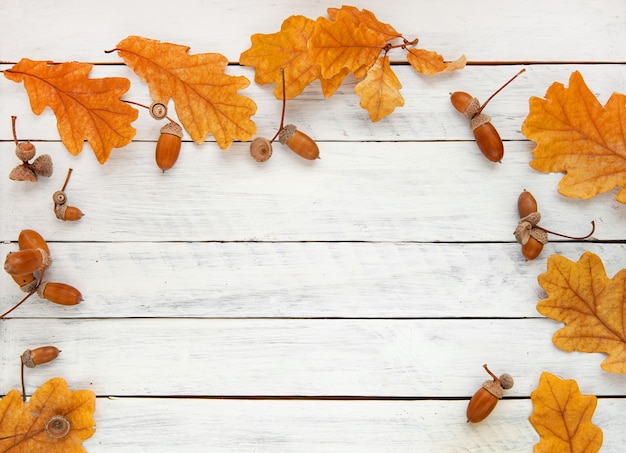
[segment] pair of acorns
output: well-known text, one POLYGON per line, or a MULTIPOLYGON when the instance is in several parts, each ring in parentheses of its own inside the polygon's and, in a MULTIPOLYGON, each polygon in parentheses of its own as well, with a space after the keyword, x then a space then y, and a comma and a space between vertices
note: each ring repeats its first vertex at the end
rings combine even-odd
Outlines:
POLYGON ((26 297, 11 309, 2 315, 3 317, 22 303, 35 292, 41 298, 60 305, 75 305, 81 302, 83 298, 79 290, 65 283, 57 282, 43 281, 43 277, 46 270, 52 263, 49 247, 41 235, 33 230, 27 229, 20 232, 18 239, 19 251, 9 253, 6 257, 4 265, 5 270, 19 286, 22 291, 28 293, 26 297))
POLYGON ((51 157, 47 154, 39 155, 31 164, 29 160, 33 159, 36 153, 36 148, 30 141, 22 142, 18 142, 15 128, 16 116, 12 116, 12 125, 14 141, 16 146, 15 154, 23 163, 13 168, 9 175, 10 180, 21 181, 37 182, 38 176, 50 177, 53 172, 53 165, 51 157))

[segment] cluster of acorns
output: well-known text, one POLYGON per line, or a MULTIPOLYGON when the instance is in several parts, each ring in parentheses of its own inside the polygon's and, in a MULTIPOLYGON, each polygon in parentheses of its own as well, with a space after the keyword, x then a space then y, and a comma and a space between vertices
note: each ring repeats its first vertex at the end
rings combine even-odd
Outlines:
MULTIPOLYGON (((18 239, 19 251, 9 252, 5 260, 4 269, 27 295, 20 304, 35 292, 41 298, 60 305, 75 305, 81 302, 83 298, 79 290, 65 283, 44 281, 43 277, 46 270, 52 263, 49 247, 40 234, 33 230, 27 230, 20 231, 18 239)), ((18 304, 2 316, 7 314, 19 305, 18 304)))
POLYGON ((18 142, 15 131, 15 124, 17 117, 12 116, 12 120, 14 140, 16 145, 15 154, 23 163, 12 169, 9 175, 10 180, 37 182, 38 176, 51 177, 53 170, 53 166, 51 158, 48 154, 39 155, 31 164, 29 160, 33 159, 36 153, 36 148, 30 141, 18 142))

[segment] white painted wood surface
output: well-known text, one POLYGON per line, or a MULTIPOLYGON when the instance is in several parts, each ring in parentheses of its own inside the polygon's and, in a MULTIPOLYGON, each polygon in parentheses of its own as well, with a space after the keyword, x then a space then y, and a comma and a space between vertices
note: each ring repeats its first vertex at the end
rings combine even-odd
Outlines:
MULTIPOLYGON (((33 116, 23 86, 0 79, 0 169, 6 175, 17 162, 12 150, 10 115, 18 115, 18 133, 54 158, 56 174, 33 185, 0 179, 0 257, 15 249, 21 229, 37 229, 49 242, 54 262, 47 276, 79 287, 86 300, 77 307, 60 307, 32 298, 0 323, 0 395, 19 386, 19 354, 25 349, 52 343, 64 351, 56 362, 26 374, 28 394, 50 377, 63 376, 72 388, 87 388, 97 392, 96 435, 84 444, 89 452, 254 451, 289 452, 529 452, 538 438, 527 418, 533 412, 529 397, 543 370, 578 381, 582 392, 600 396, 594 422, 604 430, 604 452, 623 452, 626 379, 600 370, 603 354, 566 353, 552 346, 551 334, 562 325, 541 317, 534 306, 545 295, 536 280, 554 252, 576 261, 586 249, 600 255, 610 277, 626 266, 626 207, 614 202, 615 191, 584 201, 563 198, 555 190, 562 175, 537 173, 528 166, 533 146, 520 132, 530 96, 543 96, 552 82, 568 83, 569 74, 578 69, 603 104, 614 91, 626 93, 626 3, 621 0, 589 1, 397 1, 390 5, 368 0, 355 4, 450 60, 466 53, 470 65, 461 72, 433 77, 418 76, 392 52, 406 105, 378 123, 371 123, 354 92, 355 80, 349 78, 333 97, 324 99, 315 83, 287 105, 287 117, 319 142, 322 159, 307 163, 278 145, 270 162, 259 165, 248 156, 248 143, 237 143, 221 152, 211 137, 199 147, 186 137, 178 164, 163 175, 154 164, 154 148, 160 125, 140 111, 135 140, 99 166, 87 144, 81 156, 71 157, 61 145, 52 113, 33 116), (483 100, 523 66, 528 70, 488 105, 488 113, 505 140, 503 164, 492 164, 480 156, 464 118, 449 105, 449 91, 466 90, 483 100), (545 226, 574 234, 585 233, 594 218, 598 228, 591 242, 551 241, 537 260, 525 263, 511 233, 517 224, 516 199, 525 187, 537 197, 545 226), (513 373, 517 382, 490 418, 478 426, 465 423, 465 404, 486 377, 481 367, 486 361, 495 372, 513 373), (61 187, 67 168, 75 168, 66 194, 87 215, 74 225, 57 221, 52 214, 51 194, 61 187)), ((95 62, 92 77, 123 76, 132 80, 127 99, 150 103, 147 87, 113 54, 103 53, 131 33, 191 46, 191 53, 221 52, 233 63, 227 73, 254 78, 252 69, 235 64, 255 33, 274 33, 291 13, 314 18, 341 4, 286 1, 265 2, 189 1, 178 7, 163 1, 53 2, 0 0, 0 69, 6 69, 21 58, 95 62)), ((258 135, 274 135, 281 104, 271 96, 273 87, 252 84, 242 92, 256 101, 258 135)), ((4 272, 0 277, 0 307, 7 309, 22 296, 4 272)))

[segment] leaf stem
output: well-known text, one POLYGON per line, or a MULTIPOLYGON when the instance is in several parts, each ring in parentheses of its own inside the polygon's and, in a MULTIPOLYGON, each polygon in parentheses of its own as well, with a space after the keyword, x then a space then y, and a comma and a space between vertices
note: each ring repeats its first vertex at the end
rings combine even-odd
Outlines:
POLYGON ((20 301, 10 309, 1 315, 0 314, 0 319, 2 319, 16 309, 30 297, 36 292, 37 288, 36 286, 36 288, 32 290, 20 301))
POLYGON ((499 379, 499 378, 492 373, 487 366, 487 364, 483 364, 483 367, 490 376, 497 382, 501 381, 499 379))
POLYGON ((12 122, 12 128, 13 138, 16 146, 17 146, 19 142, 18 141, 16 131, 16 123, 17 117, 15 116, 11 116, 12 122))
POLYGON ((592 228, 591 232, 584 236, 578 237, 571 236, 552 231, 542 227, 538 225, 535 225, 534 228, 536 228, 546 232, 547 233, 573 240, 582 240, 586 239, 590 237, 594 234, 596 226, 595 224, 595 220, 592 220, 591 223, 592 224, 592 228))
POLYGON ((69 168, 68 171, 65 181, 61 189, 61 191, 65 191, 67 185, 69 181, 71 175, 73 171, 73 169, 71 168, 69 168))
POLYGON ((527 69, 523 68, 521 70, 510 79, 496 91, 483 103, 477 112, 476 115, 480 114, 493 97, 494 97, 503 89, 527 69))
POLYGON ((25 388, 24 375, 24 362, 22 358, 20 358, 21 366, 21 380, 22 394, 22 398, 25 403, 26 400, 25 388))

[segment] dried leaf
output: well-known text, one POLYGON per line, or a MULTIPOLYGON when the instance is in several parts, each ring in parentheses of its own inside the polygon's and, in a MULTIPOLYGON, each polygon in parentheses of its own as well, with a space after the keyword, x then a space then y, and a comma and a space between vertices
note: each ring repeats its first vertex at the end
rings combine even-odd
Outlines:
POLYGON ((369 112, 371 121, 375 122, 392 113, 396 106, 404 106, 404 100, 399 91, 402 86, 394 72, 391 69, 389 58, 386 55, 379 58, 375 64, 370 68, 365 79, 364 79, 355 86, 355 91, 361 98, 360 106, 369 112))
POLYGON ((346 68, 349 72, 353 72, 365 65, 369 66, 378 57, 386 43, 385 35, 374 31, 364 23, 356 24, 349 12, 338 10, 335 20, 329 20, 323 17, 317 19, 314 32, 309 41, 309 48, 312 54, 313 60, 321 69, 321 77, 328 79, 334 77, 346 68))
POLYGON ((613 93, 604 108, 586 85, 581 74, 577 71, 571 75, 568 89, 560 83, 555 83, 546 91, 545 99, 530 97, 530 112, 523 124, 522 131, 528 139, 535 141, 537 145, 533 152, 535 158, 530 164, 535 170, 543 172, 566 172, 559 185, 559 192, 565 196, 586 199, 622 186, 616 197, 619 202, 626 203, 626 159, 626 94, 613 93))
POLYGON ((5 78, 17 82, 24 82, 24 86, 29 96, 32 111, 39 116, 47 106, 53 110, 57 119, 57 126, 63 143, 71 154, 76 155, 82 151, 84 140, 88 141, 100 163, 108 161, 112 148, 119 148, 129 144, 137 131, 130 125, 138 116, 138 111, 119 99, 131 87, 128 79, 118 77, 97 79, 87 78, 93 65, 84 63, 73 62, 58 64, 53 64, 43 61, 34 61, 24 58, 10 69, 4 71, 5 78))
POLYGON ((221 149, 228 148, 236 138, 243 141, 249 140, 256 131, 256 124, 249 118, 256 113, 256 104, 249 98, 236 93, 249 85, 248 79, 243 76, 230 76, 223 72, 229 61, 218 53, 188 54, 189 47, 135 36, 130 36, 119 43, 115 49, 127 65, 148 84, 153 100, 167 104, 170 99, 174 101, 178 118, 193 140, 200 145, 211 131, 221 149))
POLYGON ((541 314, 554 320, 564 322, 566 326, 558 330, 553 337, 554 344, 559 348, 566 351, 601 352, 608 354, 608 358, 600 366, 607 372, 626 374, 626 306, 626 269, 622 269, 611 280, 607 277, 602 261, 598 256, 590 252, 585 252, 577 262, 573 262, 559 255, 552 255, 548 260, 547 272, 542 274, 538 278, 539 283, 549 297, 537 303, 537 309, 541 314))
POLYGON ((347 13, 351 18, 355 25, 365 24, 368 28, 384 38, 387 41, 403 36, 390 25, 379 21, 372 12, 365 10, 360 10, 353 6, 344 5, 340 9, 334 8, 327 8, 328 15, 331 20, 335 20, 340 11, 347 13))
POLYGON ((20 394, 17 390, 11 390, 0 402, 0 451, 9 451, 13 453, 34 453, 38 452, 55 453, 77 453, 86 451, 82 446, 82 442, 91 437, 95 431, 95 422, 93 418, 95 407, 95 396, 93 392, 86 390, 70 391, 65 381, 61 378, 53 378, 40 387, 32 396, 28 403, 24 403, 20 394), (61 415, 66 418, 70 426, 69 432, 63 437, 55 438, 48 434, 45 426, 52 417, 61 415))
POLYGON ((445 62, 442 56, 435 52, 416 48, 407 48, 408 52, 407 57, 408 61, 417 72, 428 75, 432 75, 444 72, 450 72, 464 68, 466 63, 466 57, 463 55, 456 60, 449 62, 445 62))
POLYGON ((534 447, 534 453, 593 453, 600 450, 603 440, 603 434, 601 429, 592 424, 591 420, 597 404, 597 398, 593 395, 582 396, 575 380, 563 380, 547 372, 543 372, 540 379, 538 388, 531 393, 534 411, 529 420, 542 439, 534 447))
POLYGON ((315 21, 303 16, 291 16, 283 22, 280 32, 272 34, 255 34, 251 36, 252 47, 240 55, 240 64, 255 67, 255 82, 260 84, 277 83, 274 93, 277 99, 282 99, 282 76, 279 69, 284 68, 285 76, 286 99, 291 99, 300 94, 306 86, 319 77, 321 69, 312 60, 307 43, 315 28, 315 21))

